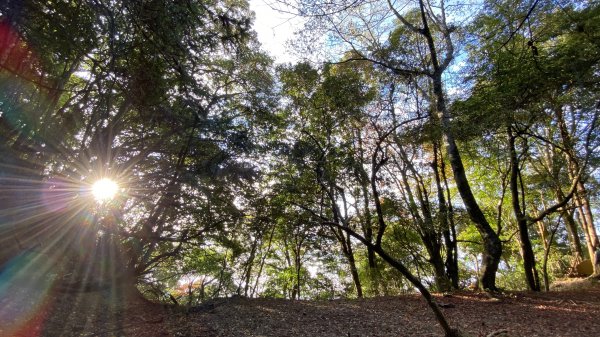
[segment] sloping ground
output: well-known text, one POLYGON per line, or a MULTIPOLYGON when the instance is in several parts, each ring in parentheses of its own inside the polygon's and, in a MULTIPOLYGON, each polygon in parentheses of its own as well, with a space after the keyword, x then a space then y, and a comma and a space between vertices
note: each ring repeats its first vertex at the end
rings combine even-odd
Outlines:
MULTIPOLYGON (((33 294, 23 283, 14 286, 10 293, 4 292, 0 300, 0 336, 30 337, 47 336, 168 336, 173 337, 196 336, 431 336, 443 335, 419 296, 386 297, 360 300, 306 301, 294 301, 271 299, 250 299, 238 298, 215 300, 194 309, 189 312, 148 302, 135 293, 116 289, 78 293, 68 293, 52 290, 40 295, 33 294)), ((506 294, 498 299, 482 294, 459 292, 448 297, 436 296, 452 325, 473 336, 484 336, 495 332, 503 336, 600 336, 600 287, 595 284, 584 289, 539 293, 518 293, 506 294)))
MULTIPOLYGON (((359 300, 340 300, 324 302, 293 302, 282 300, 238 300, 216 307, 208 312, 192 316, 189 327, 208 325, 220 336, 441 336, 441 332, 424 303, 418 296, 404 296, 359 300)), ((491 333, 507 330, 511 336, 600 336, 600 322, 597 318, 600 313, 600 289, 597 287, 585 290, 536 294, 520 293, 504 296, 500 299, 491 298, 484 294, 457 293, 449 297, 438 297, 438 303, 451 307, 443 309, 452 325, 473 336, 485 336, 491 333)))

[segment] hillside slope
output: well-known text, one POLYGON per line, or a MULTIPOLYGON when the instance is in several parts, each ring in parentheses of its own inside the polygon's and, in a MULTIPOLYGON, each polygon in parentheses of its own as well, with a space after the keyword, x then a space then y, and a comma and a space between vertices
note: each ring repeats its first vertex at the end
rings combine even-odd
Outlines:
MULTIPOLYGON (((407 336, 442 336, 441 331, 419 296, 384 297, 360 300, 294 301, 278 299, 255 299, 235 298, 214 300, 186 312, 181 309, 148 302, 136 294, 117 289, 108 289, 76 293, 50 289, 40 296, 33 293, 21 283, 0 299, 0 336, 29 337, 54 336, 168 336, 173 337, 196 336, 407 336)), ((458 292, 446 297, 440 295, 436 297, 452 325, 473 336, 484 336, 493 333, 505 336, 600 336, 600 286, 594 285, 587 288, 534 294, 526 292, 508 293, 495 299, 483 293, 458 292)))

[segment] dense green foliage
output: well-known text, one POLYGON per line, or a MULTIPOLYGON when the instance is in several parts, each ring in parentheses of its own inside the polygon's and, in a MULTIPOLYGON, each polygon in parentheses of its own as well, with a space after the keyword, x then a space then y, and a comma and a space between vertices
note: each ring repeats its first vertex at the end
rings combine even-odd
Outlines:
POLYGON ((327 36, 330 47, 338 53, 322 64, 302 63, 275 66, 257 43, 247 2, 239 0, 141 1, 25 1, 3 1, 0 13, 0 266, 29 249, 48 260, 48 268, 36 275, 72 285, 87 282, 135 283, 149 298, 189 305, 232 294, 303 299, 387 295, 426 289, 445 291, 483 283, 486 288, 542 290, 554 279, 577 273, 576 266, 599 248, 595 225, 599 195, 600 33, 600 6, 593 2, 533 1, 499 1, 478 6, 416 1, 404 8, 391 2, 300 2, 297 8, 308 17, 302 41, 310 44, 327 36), (100 176, 114 179, 121 187, 116 199, 98 204, 89 189, 100 176))

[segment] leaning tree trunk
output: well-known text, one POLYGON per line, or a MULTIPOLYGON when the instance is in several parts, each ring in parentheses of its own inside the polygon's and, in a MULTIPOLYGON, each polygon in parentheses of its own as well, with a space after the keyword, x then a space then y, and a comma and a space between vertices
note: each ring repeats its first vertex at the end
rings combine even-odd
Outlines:
POLYGON ((451 328, 429 292, 421 282, 402 264, 390 256, 378 246, 375 250, 380 257, 402 273, 419 291, 426 301, 428 305, 433 312, 438 322, 445 332, 446 337, 460 336, 457 330, 451 328))
POLYGON ((437 109, 442 112, 442 126, 446 141, 446 147, 457 189, 465 206, 471 220, 475 225, 483 240, 482 271, 481 282, 484 289, 497 290, 496 283, 496 275, 502 252, 502 246, 498 235, 492 228, 482 211, 474 196, 466 175, 465 170, 459 150, 450 127, 449 114, 446 108, 445 100, 442 86, 441 73, 434 74, 434 92, 437 98, 437 109))
MULTIPOLYGON (((384 251, 381 245, 383 235, 387 227, 384 216, 379 192, 377 186, 377 172, 387 160, 387 158, 377 161, 377 153, 382 149, 378 148, 372 156, 371 189, 377 215, 378 227, 376 243, 373 244, 351 230, 347 227, 341 228, 344 230, 362 243, 367 247, 369 247, 385 261, 397 270, 411 282, 418 290, 426 301, 428 305, 433 312, 438 322, 444 331, 446 337, 456 337, 460 335, 458 330, 452 329, 434 301, 430 293, 422 283, 401 262, 393 258, 384 251)), ((333 225, 339 226, 337 223, 333 225)))
MULTIPOLYGON (((386 262, 401 273, 420 293, 433 313, 438 323, 444 331, 446 337, 459 337, 460 335, 459 331, 450 327, 444 315, 440 310, 427 288, 421 283, 419 279, 412 274, 404 264, 390 256, 379 244, 373 244, 365 240, 366 239, 347 227, 343 227, 336 223, 328 223, 331 225, 342 229, 365 245, 365 246, 370 248, 386 262)), ((379 201, 375 201, 376 204, 379 201)))

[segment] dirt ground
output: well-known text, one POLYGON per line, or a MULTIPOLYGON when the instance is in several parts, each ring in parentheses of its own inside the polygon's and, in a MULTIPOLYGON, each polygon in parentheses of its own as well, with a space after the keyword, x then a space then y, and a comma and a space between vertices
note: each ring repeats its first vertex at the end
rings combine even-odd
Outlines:
MULTIPOLYGON (((130 337, 153 336, 183 337, 190 336, 334 336, 339 337, 378 336, 443 336, 442 332, 422 299, 417 295, 363 299, 320 301, 295 301, 276 299, 257 299, 235 298, 214 300, 188 311, 149 302, 135 294, 117 289, 76 293, 52 290, 39 295, 15 288, 0 297, 0 336, 15 337, 68 336, 126 336, 130 337)), ((586 281, 580 281, 585 286, 559 285, 555 291, 547 293, 515 292, 492 297, 484 293, 457 292, 448 296, 436 295, 436 299, 453 327, 457 327, 468 336, 596 336, 600 335, 600 285, 586 281)))

